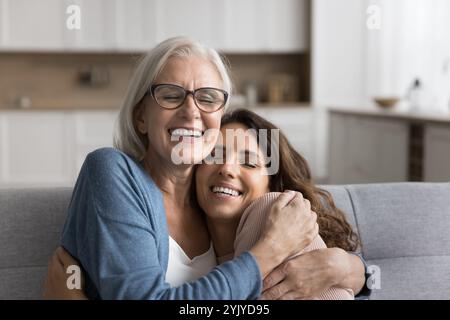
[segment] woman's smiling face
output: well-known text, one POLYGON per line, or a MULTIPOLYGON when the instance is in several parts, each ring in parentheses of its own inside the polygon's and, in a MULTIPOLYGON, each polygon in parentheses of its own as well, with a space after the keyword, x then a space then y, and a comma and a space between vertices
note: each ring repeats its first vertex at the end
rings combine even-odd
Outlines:
MULTIPOLYGON (((222 109, 208 114, 198 109, 191 94, 187 97, 182 106, 176 109, 165 109, 158 105, 154 98, 148 93, 138 110, 136 124, 139 131, 148 137, 149 144, 147 153, 157 155, 164 160, 177 164, 183 163, 192 165, 200 162, 210 153, 216 142, 220 126, 220 120, 223 113, 222 109)), ((197 56, 175 57, 169 58, 166 64, 156 78, 153 84, 173 84, 189 90, 206 87, 222 88, 222 80, 215 66, 209 61, 197 56)))
POLYGON ((208 217, 216 219, 239 219, 247 206, 254 200, 269 192, 269 178, 265 164, 264 157, 258 145, 256 137, 252 134, 245 134, 245 139, 243 139, 242 132, 247 132, 247 127, 239 123, 231 123, 224 125, 221 129, 222 139, 219 140, 214 150, 223 150, 223 164, 203 164, 198 167, 196 171, 196 185, 197 199, 200 206, 208 217), (227 136, 227 130, 233 130, 234 134, 227 136), (239 136, 244 143, 238 143, 239 136))

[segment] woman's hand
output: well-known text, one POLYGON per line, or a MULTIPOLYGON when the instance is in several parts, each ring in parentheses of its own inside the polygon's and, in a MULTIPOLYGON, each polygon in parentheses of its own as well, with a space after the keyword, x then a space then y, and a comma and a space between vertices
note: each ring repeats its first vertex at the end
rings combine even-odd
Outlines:
POLYGON ((278 267, 264 279, 262 299, 272 300, 279 299, 297 300, 300 299, 310 299, 319 295, 334 286, 345 288, 351 288, 356 294, 360 291, 364 284, 365 279, 364 274, 364 266, 358 256, 350 254, 339 248, 327 248, 308 252, 287 261, 278 267))
POLYGON ((309 245, 318 234, 317 214, 312 211, 309 201, 303 198, 302 194, 298 192, 289 191, 281 194, 273 204, 267 218, 264 230, 260 239, 257 243, 250 251, 254 256, 258 263, 263 278, 278 265, 287 258, 299 252, 309 245))
POLYGON ((82 272, 80 272, 81 288, 79 289, 69 289, 67 285, 67 281, 70 276, 71 275, 66 273, 68 267, 74 265, 79 266, 79 264, 63 247, 58 247, 54 253, 49 263, 47 277, 44 286, 43 298, 53 300, 83 300, 88 298, 83 292, 84 282, 84 278, 82 272))

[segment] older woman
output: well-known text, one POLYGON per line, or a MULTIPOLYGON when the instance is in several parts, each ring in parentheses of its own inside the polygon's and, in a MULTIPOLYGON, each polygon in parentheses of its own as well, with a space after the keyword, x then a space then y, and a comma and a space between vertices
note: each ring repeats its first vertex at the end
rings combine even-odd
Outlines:
MULTIPOLYGON (((301 204, 303 200, 299 195, 291 201, 288 195, 283 194, 271 208, 264 233, 258 242, 248 251, 217 267, 215 255, 205 221, 191 197, 194 164, 201 162, 213 149, 219 130, 221 117, 227 104, 231 86, 225 66, 216 52, 186 38, 172 38, 158 45, 140 63, 132 79, 125 102, 119 116, 117 135, 115 141, 116 149, 100 149, 88 155, 82 168, 75 187, 62 237, 62 246, 79 261, 86 272, 86 292, 89 298, 118 299, 252 299, 260 296, 264 277, 268 288, 283 280, 284 287, 311 292, 343 282, 342 286, 359 292, 364 283, 364 266, 357 256, 330 252, 296 258, 288 274, 280 270, 265 278, 288 256, 305 248, 318 233, 315 213, 301 204), (312 273, 320 278, 299 289, 303 268, 310 268, 312 263, 319 272, 312 273)), ((270 298, 278 290, 276 286, 265 294, 270 298)))

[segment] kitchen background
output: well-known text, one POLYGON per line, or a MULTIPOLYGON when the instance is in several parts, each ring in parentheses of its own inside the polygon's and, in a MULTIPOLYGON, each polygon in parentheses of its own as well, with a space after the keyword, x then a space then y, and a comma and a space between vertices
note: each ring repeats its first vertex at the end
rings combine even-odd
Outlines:
POLYGON ((101 0, 0 0, 0 187, 72 186, 87 153, 95 148, 112 145, 112 134, 115 118, 124 96, 133 67, 140 55, 162 40, 175 35, 189 35, 219 50, 229 61, 235 85, 232 107, 248 107, 280 126, 298 151, 304 155, 311 165, 314 177, 320 183, 360 183, 402 181, 450 181, 450 1, 444 0, 101 0), (73 13, 71 4, 80 9, 81 28, 72 30, 65 25, 73 13), (379 103, 393 106, 383 108, 374 102, 375 97, 381 99, 379 103))

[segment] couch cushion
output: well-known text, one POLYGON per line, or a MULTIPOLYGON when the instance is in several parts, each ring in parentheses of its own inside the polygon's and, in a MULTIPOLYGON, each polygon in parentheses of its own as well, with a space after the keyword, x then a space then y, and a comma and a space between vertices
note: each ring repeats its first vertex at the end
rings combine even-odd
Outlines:
POLYGON ((379 266, 380 272, 380 289, 374 289, 370 297, 371 300, 386 299, 384 300, 399 299, 449 299, 450 295, 450 256, 427 256, 423 257, 407 257, 369 260, 367 264, 379 266))
POLYGON ((328 186, 319 186, 322 188, 329 192, 330 192, 335 204, 338 208, 344 212, 348 221, 352 226, 355 232, 358 232, 354 213, 352 205, 349 194, 345 186, 340 186, 330 185, 328 186))
POLYGON ((47 271, 47 264, 46 266, 32 267, 22 267, 6 268, 0 269, 0 299, 3 300, 8 299, 21 300, 42 299, 43 287, 47 271))
POLYGON ((387 184, 353 185, 347 187, 351 196, 356 220, 362 241, 364 257, 368 260, 384 258, 394 258, 412 256, 431 256, 450 255, 450 183, 391 183, 387 184))
POLYGON ((71 188, 57 188, 55 189, 32 189, 10 190, 0 190, 0 276, 1 280, 0 293, 0 299, 6 299, 39 298, 42 287, 41 283, 44 278, 48 262, 51 255, 60 242, 60 236, 72 190, 71 188), (40 283, 39 287, 35 287, 36 283, 40 283))

